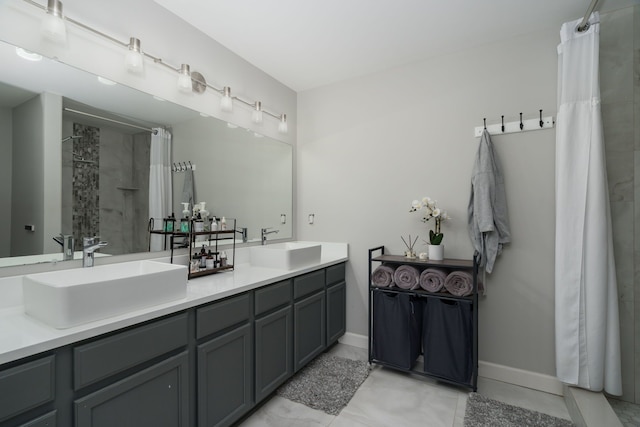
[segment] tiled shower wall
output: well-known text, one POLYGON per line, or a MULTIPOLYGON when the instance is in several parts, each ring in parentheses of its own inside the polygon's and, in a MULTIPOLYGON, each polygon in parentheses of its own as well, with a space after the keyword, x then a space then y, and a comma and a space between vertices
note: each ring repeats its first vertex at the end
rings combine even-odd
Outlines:
POLYGON ((63 143, 62 194, 62 232, 66 234, 72 233, 79 243, 83 236, 97 235, 109 245, 100 252, 114 255, 126 253, 144 252, 148 250, 148 187, 150 134, 145 132, 133 135, 127 134, 109 126, 93 127, 68 122, 63 123, 64 135, 85 135, 85 129, 90 133, 89 138, 63 143), (72 161, 72 148, 77 154, 76 159, 81 157, 96 163, 72 161), (91 206, 91 210, 79 208, 91 206), (85 219, 83 223, 78 222, 81 217, 85 219))
POLYGON ((631 402, 640 403, 640 330, 640 135, 640 5, 606 13, 601 15, 600 43, 600 79, 603 122, 607 163, 619 298, 623 392, 622 399, 631 402))

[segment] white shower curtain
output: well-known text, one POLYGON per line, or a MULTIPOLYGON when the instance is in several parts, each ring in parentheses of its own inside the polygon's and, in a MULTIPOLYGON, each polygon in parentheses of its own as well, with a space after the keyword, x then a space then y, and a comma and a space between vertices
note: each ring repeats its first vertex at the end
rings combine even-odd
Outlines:
MULTIPOLYGON (((149 188, 149 216, 154 219, 157 230, 161 227, 157 224, 162 224, 162 219, 170 215, 172 207, 172 182, 171 155, 172 149, 171 144, 172 140, 172 136, 170 132, 164 129, 158 128, 154 128, 155 134, 151 134, 150 161, 149 188)), ((150 248, 151 251, 158 251, 164 249, 164 236, 160 235, 151 235, 150 248)))
POLYGON ((556 364, 557 376, 562 382, 595 391, 604 390, 613 395, 622 395, 617 287, 611 230, 611 223, 600 104, 599 75, 599 17, 596 11, 590 18, 591 26, 586 32, 576 32, 580 19, 561 26, 561 43, 558 47, 559 61, 558 104, 556 147, 556 190, 555 317, 556 364))

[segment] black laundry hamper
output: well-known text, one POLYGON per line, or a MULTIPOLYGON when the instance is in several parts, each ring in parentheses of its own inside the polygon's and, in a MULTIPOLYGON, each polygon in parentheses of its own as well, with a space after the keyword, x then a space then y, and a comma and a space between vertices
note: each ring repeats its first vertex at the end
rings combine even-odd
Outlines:
POLYGON ((373 324, 372 357, 376 360, 402 369, 411 369, 421 352, 422 305, 417 298, 408 294, 375 290, 373 294, 373 324))
POLYGON ((431 298, 423 301, 423 337, 424 359, 424 371, 429 374, 462 383, 470 384, 472 380, 473 366, 473 352, 472 305, 471 301, 441 299, 431 298))

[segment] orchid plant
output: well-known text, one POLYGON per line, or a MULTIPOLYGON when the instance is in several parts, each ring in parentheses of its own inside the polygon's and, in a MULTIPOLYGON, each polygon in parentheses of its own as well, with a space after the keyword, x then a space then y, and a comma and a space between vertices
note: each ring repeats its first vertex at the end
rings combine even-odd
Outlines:
POLYGON ((441 224, 443 220, 452 219, 447 213, 436 206, 437 201, 425 196, 422 200, 413 200, 411 206, 410 212, 416 212, 423 208, 424 210, 422 221, 426 223, 426 222, 434 218, 434 229, 429 231, 430 241, 430 245, 440 245, 444 236, 441 230, 441 224))

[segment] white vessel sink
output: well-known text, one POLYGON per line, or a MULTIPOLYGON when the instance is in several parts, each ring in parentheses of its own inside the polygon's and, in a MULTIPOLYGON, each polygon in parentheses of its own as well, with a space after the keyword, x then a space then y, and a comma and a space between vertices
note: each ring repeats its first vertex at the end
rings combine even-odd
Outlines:
POLYGON ((25 313, 57 329, 63 329, 170 301, 184 298, 186 294, 187 272, 185 266, 169 264, 154 261, 142 260, 93 267, 32 274, 23 277, 23 293, 25 313))
POLYGON ((283 243, 271 244, 263 246, 255 246, 250 248, 251 265, 259 267, 275 268, 286 270, 293 270, 313 265, 321 262, 321 246, 319 243, 301 242, 285 242, 283 243))

